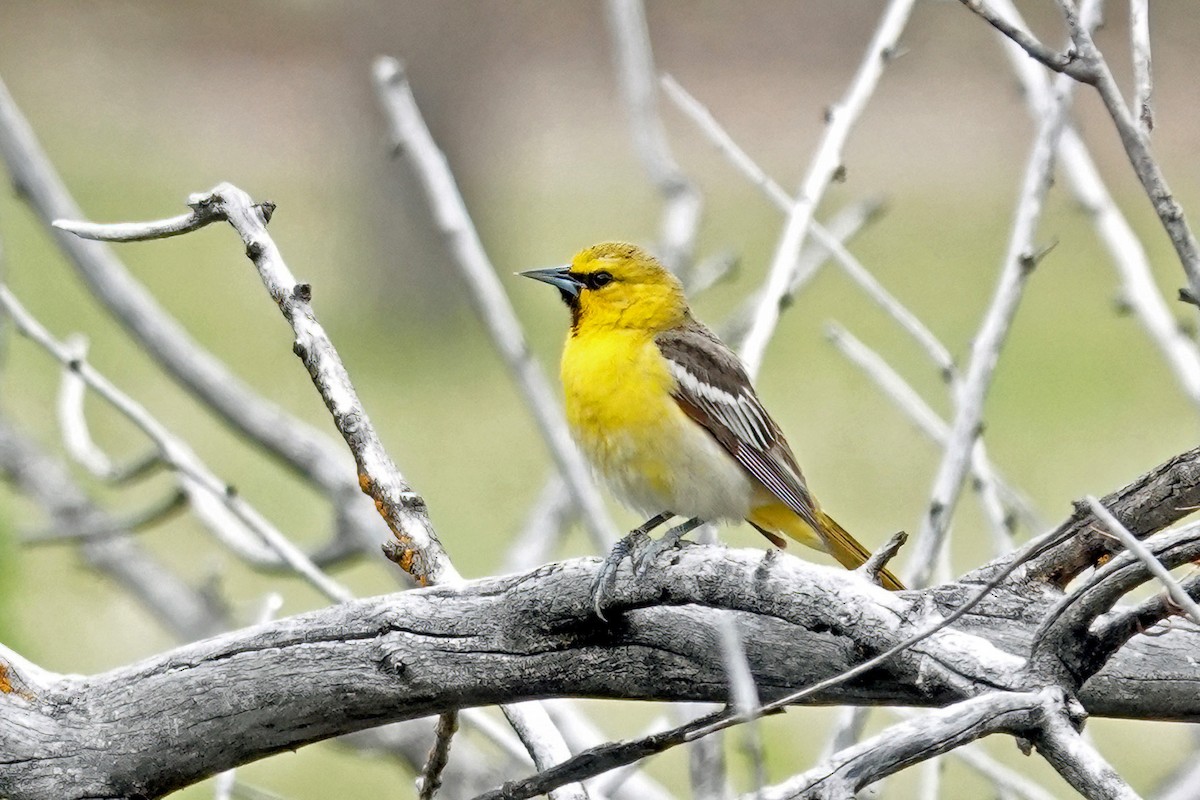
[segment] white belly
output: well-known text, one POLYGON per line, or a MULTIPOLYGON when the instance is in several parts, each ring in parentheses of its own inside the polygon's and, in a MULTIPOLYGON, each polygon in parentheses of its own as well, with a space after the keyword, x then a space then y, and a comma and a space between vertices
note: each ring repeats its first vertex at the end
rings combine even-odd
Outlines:
POLYGON ((634 509, 648 516, 666 511, 689 518, 697 517, 706 521, 740 521, 749 514, 753 487, 740 465, 703 429, 680 411, 673 410, 672 419, 663 421, 665 430, 661 436, 653 437, 664 445, 652 449, 645 445, 646 437, 633 437, 619 431, 609 431, 599 449, 605 455, 594 462, 597 472, 620 500, 634 509))

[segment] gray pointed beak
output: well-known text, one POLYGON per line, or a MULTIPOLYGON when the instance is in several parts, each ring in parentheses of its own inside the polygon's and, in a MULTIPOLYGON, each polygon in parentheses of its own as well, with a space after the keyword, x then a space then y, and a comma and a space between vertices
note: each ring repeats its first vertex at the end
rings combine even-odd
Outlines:
POLYGON ((578 297, 583 285, 575 276, 570 273, 570 265, 519 272, 519 275, 547 283, 557 288, 565 298, 569 297, 573 298, 578 297))

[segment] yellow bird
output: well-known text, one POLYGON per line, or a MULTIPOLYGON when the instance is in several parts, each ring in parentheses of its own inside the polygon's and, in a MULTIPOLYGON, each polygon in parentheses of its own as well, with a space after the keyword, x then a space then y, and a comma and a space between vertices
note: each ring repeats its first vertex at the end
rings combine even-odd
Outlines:
MULTIPOLYGON (((678 515, 690 519, 670 531, 651 552, 678 544, 680 536, 706 522, 746 520, 778 547, 786 546, 781 534, 828 553, 848 569, 860 566, 871 554, 818 506, 780 429, 761 404, 738 357, 691 314, 681 283, 650 254, 633 244, 601 243, 578 252, 569 265, 520 273, 556 287, 570 310, 571 324, 560 366, 568 420, 576 441, 599 474, 622 501, 642 513, 655 515, 617 546, 596 579, 595 600, 598 611, 605 584, 614 579, 616 566, 649 531, 678 515)), ((902 590, 903 585, 886 569, 880 579, 887 589, 902 590)))

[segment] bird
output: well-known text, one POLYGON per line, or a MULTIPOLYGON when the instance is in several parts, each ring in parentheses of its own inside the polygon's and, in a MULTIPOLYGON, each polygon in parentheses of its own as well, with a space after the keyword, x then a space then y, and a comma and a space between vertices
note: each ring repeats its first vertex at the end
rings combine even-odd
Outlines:
MULTIPOLYGON (((681 282, 643 247, 623 242, 605 242, 580 250, 567 265, 518 273, 557 288, 570 313, 570 325, 559 366, 566 413, 572 436, 597 473, 621 502, 650 517, 615 546, 592 584, 594 608, 601 618, 605 592, 613 587, 619 562, 631 555, 636 572, 662 550, 680 545, 681 537, 702 524, 745 520, 777 547, 786 547, 785 536, 828 554, 848 568, 860 567, 872 554, 819 506, 779 425, 764 408, 739 357, 692 314, 681 282), (651 546, 648 533, 678 516, 687 518, 651 546)), ((879 573, 880 584, 891 591, 905 588, 886 568, 879 573)))

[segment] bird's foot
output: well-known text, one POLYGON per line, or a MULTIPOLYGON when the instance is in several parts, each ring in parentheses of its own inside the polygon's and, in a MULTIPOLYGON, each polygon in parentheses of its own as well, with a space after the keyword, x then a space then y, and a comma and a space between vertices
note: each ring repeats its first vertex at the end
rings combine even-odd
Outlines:
POLYGON ((602 611, 602 607, 614 588, 618 569, 621 563, 628 557, 635 566, 643 560, 639 553, 650 548, 653 542, 643 528, 636 528, 620 539, 613 547, 602 563, 591 586, 592 605, 597 617, 602 620, 606 619, 602 611))
POLYGON ((635 578, 643 575, 661 554, 693 543, 683 539, 686 534, 703 524, 702 520, 693 518, 671 529, 657 541, 650 538, 648 532, 663 521, 659 516, 620 539, 602 563, 592 584, 591 593, 593 608, 600 620, 606 620, 602 610, 611 594, 614 587, 619 566, 627 556, 630 560, 635 578))
POLYGON ((662 554, 695 543, 682 538, 703 523, 698 520, 692 519, 669 530, 657 540, 648 541, 645 545, 632 555, 632 564, 635 577, 643 575, 649 568, 662 554))

